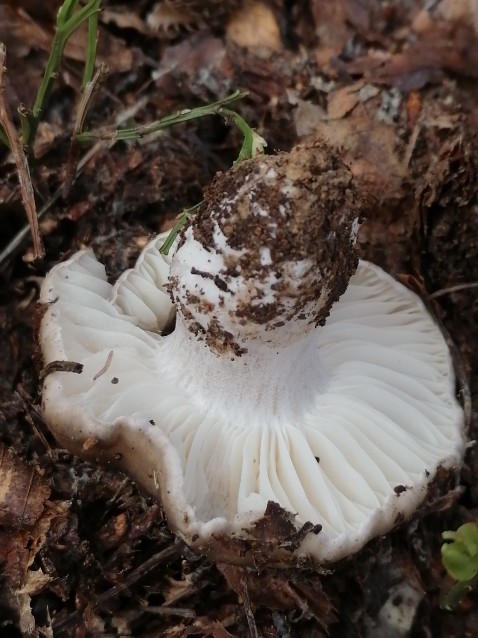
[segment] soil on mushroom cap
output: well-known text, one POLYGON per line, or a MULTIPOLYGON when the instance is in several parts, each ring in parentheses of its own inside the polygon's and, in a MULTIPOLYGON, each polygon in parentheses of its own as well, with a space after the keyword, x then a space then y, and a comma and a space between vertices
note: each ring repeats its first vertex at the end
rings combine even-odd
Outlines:
MULTIPOLYGON (((219 289, 228 292, 231 282, 237 277, 253 290, 252 298, 238 301, 234 314, 241 323, 268 324, 268 329, 276 328, 293 319, 310 324, 324 324, 332 304, 345 290, 358 262, 352 239, 360 214, 360 204, 350 172, 333 149, 322 141, 317 140, 295 147, 290 154, 283 153, 243 162, 227 173, 218 175, 206 191, 204 204, 192 221, 193 235, 208 250, 222 255, 226 266, 219 276, 203 275, 213 279, 219 289), (254 282, 266 281, 272 274, 277 281, 270 286, 277 294, 261 303, 264 293, 254 282), (307 264, 307 272, 293 281, 284 274, 291 263, 307 264), (215 224, 225 237, 231 253, 224 252, 215 242, 215 224), (320 299, 327 287, 326 306, 311 311, 313 302, 320 299), (282 298, 294 299, 292 309, 281 303, 282 298)), ((195 268, 194 274, 202 274, 195 268)), ((216 337, 222 338, 216 329, 216 337)), ((230 341, 225 334, 224 341, 230 341)))

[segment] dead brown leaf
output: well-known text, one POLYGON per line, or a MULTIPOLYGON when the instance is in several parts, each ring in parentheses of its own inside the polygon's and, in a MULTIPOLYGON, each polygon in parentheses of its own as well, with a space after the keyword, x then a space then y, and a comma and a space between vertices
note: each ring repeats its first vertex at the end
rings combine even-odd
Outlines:
POLYGON ((234 638, 234 636, 226 630, 222 623, 217 620, 212 620, 203 616, 195 620, 192 626, 185 630, 185 631, 182 635, 185 637, 197 634, 200 632, 203 637, 209 636, 212 638, 234 638))
POLYGON ((365 82, 362 80, 330 92, 328 96, 328 106, 327 111, 329 119, 340 119, 349 113, 359 102, 359 90, 364 87, 365 82))
MULTIPOLYGON (((129 71, 133 66, 135 62, 140 62, 142 56, 136 55, 133 48, 126 46, 126 43, 121 39, 112 35, 100 25, 99 29, 98 44, 98 57, 97 64, 103 63, 107 66, 109 71, 119 73, 129 71)), ((86 57, 87 37, 87 25, 84 24, 72 34, 65 48, 65 56, 73 60, 83 63, 86 57)))
POLYGON ((39 551, 46 544, 46 535, 55 520, 66 515, 66 508, 50 505, 45 508, 40 517, 32 528, 22 530, 13 528, 0 527, 0 541, 3 579, 1 593, 6 603, 18 617, 19 625, 24 635, 31 635, 37 624, 30 608, 31 596, 41 594, 53 581, 52 576, 41 569, 30 569, 39 551))
POLYGON ((0 443, 0 525, 2 525, 24 530, 32 527, 37 521, 44 509, 46 500, 50 494, 49 486, 33 467, 27 464, 4 445, 0 443))
MULTIPOLYGON (((50 50, 53 38, 54 22, 41 23, 31 17, 23 7, 6 7, 6 20, 8 20, 9 39, 12 47, 16 42, 16 56, 23 50, 26 56, 33 48, 47 52, 50 50)), ((123 72, 131 69, 135 60, 135 52, 131 47, 127 47, 124 41, 105 30, 100 26, 100 34, 98 40, 98 53, 99 61, 104 61, 111 71, 123 72)), ((87 43, 87 26, 84 24, 74 32, 69 39, 65 48, 65 56, 70 59, 84 63, 87 43)), ((114 20, 114 14, 110 13, 106 15, 110 20, 114 20)))
POLYGON ((320 46, 317 51, 317 60, 321 67, 328 68, 330 59, 340 54, 350 36, 350 28, 347 24, 346 19, 346 11, 343 2, 323 2, 323 0, 313 0, 311 4, 311 11, 315 26, 316 34, 320 42, 320 46))
POLYGON ((219 564, 218 568, 224 576, 228 584, 242 600, 246 587, 248 598, 253 609, 261 606, 286 612, 296 611, 306 616, 313 616, 324 626, 333 621, 335 617, 332 608, 331 602, 323 590, 320 580, 320 576, 315 572, 309 573, 291 570, 264 570, 259 573, 250 569, 227 564, 219 564))
MULTIPOLYGON (((380 97, 376 96, 365 102, 358 102, 348 115, 332 122, 318 116, 313 133, 327 140, 332 146, 343 149, 345 162, 349 165, 355 177, 359 179, 365 190, 370 190, 377 198, 384 197, 397 197, 401 195, 403 181, 407 174, 407 169, 403 163, 402 156, 393 127, 389 126, 378 121, 376 115, 380 107, 380 97)), ((309 121, 309 132, 312 132, 312 121, 309 121)), ((356 97, 352 94, 350 102, 356 97)))
POLYGON ((142 34, 146 35, 150 33, 150 30, 138 14, 130 10, 121 9, 120 7, 110 8, 106 6, 101 10, 100 19, 103 24, 112 24, 121 29, 133 29, 142 34))
POLYGON ((400 53, 394 53, 370 50, 367 55, 345 65, 346 70, 353 75, 361 74, 370 81, 396 87, 404 92, 421 89, 428 84, 441 82, 445 71, 478 78, 478 35, 470 25, 434 23, 433 28, 425 32, 420 39, 412 43, 400 53))
POLYGON ((10 51, 14 41, 16 44, 15 51, 15 55, 26 55, 33 49, 48 50, 51 44, 51 33, 29 15, 24 9, 17 6, 9 6, 5 8, 5 15, 3 18, 3 24, 0 29, 5 29, 5 33, 9 35, 7 43, 10 51))
POLYGON ((265 3, 258 1, 247 2, 238 11, 234 13, 227 25, 226 36, 237 45, 251 49, 263 48, 271 50, 278 51, 282 48, 280 29, 273 11, 265 3))

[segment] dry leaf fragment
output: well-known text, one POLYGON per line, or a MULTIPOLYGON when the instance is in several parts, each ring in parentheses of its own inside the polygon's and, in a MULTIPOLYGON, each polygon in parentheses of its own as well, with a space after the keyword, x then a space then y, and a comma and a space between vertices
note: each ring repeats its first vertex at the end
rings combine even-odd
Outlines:
POLYGON ((365 84, 363 80, 361 80, 350 85, 345 86, 330 92, 328 96, 328 115, 330 119, 339 119, 343 117, 352 110, 359 103, 359 92, 365 84))
POLYGON ((150 33, 150 28, 149 30, 144 21, 140 18, 138 14, 133 11, 127 10, 122 10, 118 7, 114 8, 103 7, 101 13, 100 18, 102 23, 107 24, 113 24, 121 29, 133 29, 140 33, 145 35, 150 33))
POLYGON ((282 48, 279 25, 273 12, 267 5, 262 2, 246 2, 232 17, 227 26, 226 32, 227 38, 240 46, 251 49, 262 47, 273 50, 278 51, 282 48))
POLYGON ((328 596, 323 590, 319 574, 312 572, 308 573, 304 572, 273 569, 264 570, 259 573, 237 566, 220 563, 217 568, 224 576, 229 586, 242 598, 245 584, 252 607, 263 606, 285 612, 298 611, 303 614, 308 614, 315 617, 324 626, 335 620, 335 616, 328 596))
POLYGON ((23 461, 4 445, 0 443, 0 524, 18 529, 27 529, 34 525, 44 510, 44 504, 50 494, 50 488, 34 468, 23 461))
POLYGON ((222 623, 217 620, 212 620, 206 617, 201 617, 196 619, 191 627, 185 631, 184 636, 197 635, 198 630, 203 632, 202 636, 210 636, 213 638, 233 638, 232 634, 226 630, 222 623))

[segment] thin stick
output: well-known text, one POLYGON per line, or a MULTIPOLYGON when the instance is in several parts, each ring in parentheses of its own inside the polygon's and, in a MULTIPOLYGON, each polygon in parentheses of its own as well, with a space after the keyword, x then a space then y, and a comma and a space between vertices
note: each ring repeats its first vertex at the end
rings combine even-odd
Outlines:
POLYGON ((446 295, 470 289, 477 288, 478 286, 478 282, 471 282, 469 283, 459 284, 437 290, 429 295, 430 299, 435 299, 446 295))
POLYGON ((26 212, 32 236, 34 255, 35 260, 43 258, 45 254, 43 243, 40 232, 33 188, 27 159, 22 146, 19 142, 17 134, 10 117, 7 105, 5 100, 6 48, 4 44, 0 42, 0 125, 2 126, 9 143, 10 149, 14 158, 18 174, 23 204, 26 212))
MULTIPOLYGON (((122 582, 119 582, 108 590, 97 596, 93 604, 93 609, 96 610, 128 588, 155 569, 161 564, 178 555, 180 550, 178 544, 171 544, 164 549, 151 557, 127 574, 122 582)), ((80 611, 75 611, 54 625, 55 635, 64 631, 80 617, 80 611)))
POLYGON ((75 179, 78 159, 79 147, 76 142, 76 138, 82 131, 87 112, 95 95, 99 87, 105 80, 108 74, 108 69, 106 65, 102 63, 96 72, 94 77, 86 86, 80 100, 78 107, 73 131, 71 141, 69 153, 66 164, 64 185, 63 186, 63 196, 67 196, 75 179))
POLYGON ((257 627, 254 616, 250 600, 248 587, 247 582, 247 575, 249 570, 245 570, 242 580, 242 589, 241 593, 245 612, 251 638, 259 638, 257 627))

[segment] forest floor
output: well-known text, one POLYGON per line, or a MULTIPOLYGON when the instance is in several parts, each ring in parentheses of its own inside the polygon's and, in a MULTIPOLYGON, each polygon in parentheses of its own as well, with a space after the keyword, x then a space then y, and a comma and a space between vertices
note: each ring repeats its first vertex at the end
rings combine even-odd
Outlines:
MULTIPOLYGON (((112 279, 131 265, 151 235, 172 226, 179 211, 200 201, 202 191, 218 170, 227 171, 240 150, 241 134, 217 115, 199 119, 138 141, 95 143, 78 148, 73 184, 71 143, 79 101, 87 35, 83 27, 72 35, 35 140, 32 180, 46 254, 42 260, 35 259, 13 156, 0 144, 0 636, 7 638, 19 636, 154 636, 390 638, 461 638, 478 636, 478 594, 471 591, 452 612, 440 609, 440 594, 452 585, 440 561, 441 532, 478 519, 478 451, 470 445, 458 485, 425 505, 415 518, 324 575, 312 570, 247 569, 213 563, 191 551, 169 531, 160 507, 121 472, 85 462, 58 447, 41 417, 38 376, 41 365, 34 345, 35 314, 42 277, 60 258, 91 244, 112 279)), ((315 134, 337 148, 374 204, 358 235, 361 254, 419 291, 449 333, 457 368, 458 388, 470 418, 470 440, 476 439, 478 375, 478 12, 476 1, 372 0, 247 0, 237 3, 203 2, 176 12, 150 0, 104 2, 100 18, 98 59, 109 67, 87 110, 84 128, 136 126, 182 110, 218 100, 242 88, 248 95, 233 106, 267 142, 267 153, 289 149, 303 137, 315 134)), ((18 127, 17 107, 32 104, 44 70, 54 31, 58 1, 6 0, 0 6, 0 40, 7 48, 4 98, 18 127)))

